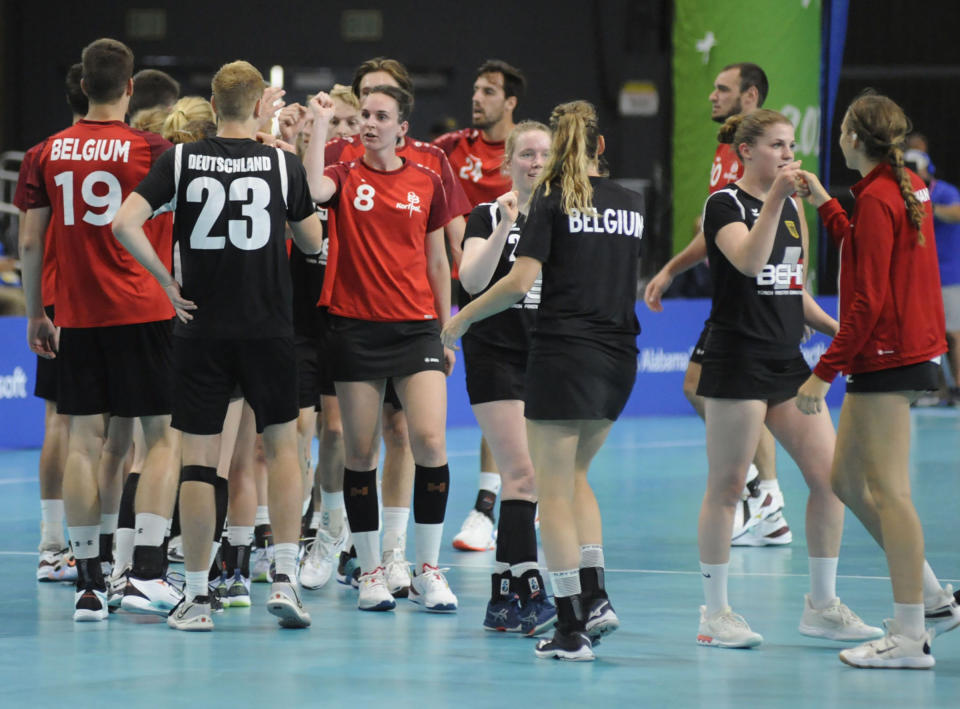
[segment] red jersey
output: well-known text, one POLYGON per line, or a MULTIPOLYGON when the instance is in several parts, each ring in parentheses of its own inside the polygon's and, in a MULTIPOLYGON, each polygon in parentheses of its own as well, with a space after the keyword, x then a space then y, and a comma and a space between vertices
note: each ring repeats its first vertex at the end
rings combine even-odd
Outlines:
MULTIPOLYGON (((505 141, 490 142, 483 138, 482 132, 475 128, 467 128, 442 135, 433 142, 446 154, 467 196, 471 207, 487 202, 495 202, 497 198, 511 189, 512 185, 511 178, 501 172, 505 148, 505 141)), ((470 208, 464 213, 469 214, 470 208)))
MULTIPOLYGON (((50 207, 54 252, 58 268, 55 291, 56 325, 70 327, 103 327, 165 320, 174 317, 174 310, 161 286, 112 235, 111 223, 123 200, 146 175, 155 159, 172 145, 158 135, 132 129, 122 121, 82 121, 44 141, 28 178, 36 188, 27 205, 28 209, 50 207)), ((147 234, 167 263, 172 256, 169 216, 151 221, 146 227, 147 234)))
POLYGON ((331 314, 369 321, 411 321, 437 318, 433 292, 426 275, 425 237, 427 233, 442 228, 455 214, 448 213, 440 176, 424 166, 407 161, 397 170, 386 172, 376 170, 358 160, 326 167, 325 174, 337 184, 337 192, 328 204, 329 247, 326 273, 319 305, 328 306, 331 314))
POLYGON ((899 186, 889 165, 883 162, 851 188, 856 199, 852 222, 835 198, 820 207, 819 212, 830 235, 840 249, 839 298, 839 331, 813 372, 824 381, 831 382, 838 373, 855 374, 899 367, 928 361, 946 352, 944 314, 929 193, 921 179, 913 173, 909 174, 916 195, 925 204, 926 214, 922 229, 925 245, 919 245, 917 231, 909 220, 899 186))
POLYGON ((710 195, 723 188, 728 184, 739 179, 743 172, 743 167, 734 147, 730 144, 719 143, 716 149, 714 160, 711 168, 709 186, 710 195))
MULTIPOLYGON (((25 154, 20 167, 18 180, 12 204, 24 213, 34 201, 38 185, 31 182, 32 167, 45 143, 39 143, 28 150, 25 154)), ((41 288, 42 303, 45 308, 54 304, 56 277, 56 262, 54 254, 53 237, 53 229, 48 225, 45 236, 45 244, 42 267, 41 288)))
MULTIPOLYGON (((440 176, 448 206, 447 213, 453 217, 471 212, 472 207, 444 152, 435 145, 412 139, 408 136, 404 140, 404 144, 396 150, 396 154, 404 159, 428 168, 440 176)), ((332 165, 338 162, 348 163, 359 160, 365 152, 365 148, 360 139, 355 137, 337 138, 327 142, 325 150, 325 165, 332 165)))

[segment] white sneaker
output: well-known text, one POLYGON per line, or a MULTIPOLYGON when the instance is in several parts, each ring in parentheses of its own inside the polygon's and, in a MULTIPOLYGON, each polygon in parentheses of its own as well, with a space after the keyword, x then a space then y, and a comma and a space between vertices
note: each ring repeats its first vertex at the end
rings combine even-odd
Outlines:
POLYGON ((251 572, 251 578, 252 582, 263 583, 268 583, 272 581, 272 576, 270 570, 274 555, 274 546, 256 547, 253 553, 251 572))
POLYGON ((106 580, 108 596, 108 606, 114 610, 120 607, 127 581, 132 565, 128 564, 121 567, 115 567, 110 575, 106 580))
POLYGON ((75 582, 77 578, 76 562, 68 547, 62 550, 50 549, 41 551, 39 558, 36 577, 38 582, 75 582))
POLYGON ((455 612, 457 608, 457 599, 451 590, 443 572, 449 569, 439 569, 424 562, 419 574, 415 575, 412 580, 409 593, 409 600, 423 607, 426 611, 435 612, 455 612))
POLYGON ((164 578, 152 579, 141 579, 128 575, 120 607, 127 612, 166 615, 179 604, 183 597, 183 593, 164 578))
POLYGON ((175 629, 185 631, 211 631, 215 628, 211 615, 211 605, 209 596, 199 596, 188 602, 185 598, 168 614, 166 622, 168 626, 175 629))
POLYGON ((167 550, 167 558, 169 563, 184 563, 183 546, 183 542, 182 535, 177 535, 170 538, 167 550))
POLYGON ((725 648, 750 648, 758 646, 762 643, 763 639, 761 635, 752 631, 744 618, 738 614, 735 614, 729 606, 722 610, 708 617, 706 613, 706 606, 700 606, 700 622, 697 638, 697 642, 702 645, 725 648))
POLYGON ((454 548, 464 551, 487 551, 495 548, 494 523, 490 517, 472 508, 468 514, 458 534, 454 537, 453 544, 454 548))
POLYGON ((345 541, 345 535, 341 533, 339 539, 334 539, 326 530, 319 528, 315 539, 307 545, 307 551, 302 560, 300 570, 300 582, 303 587, 312 590, 322 588, 330 579, 336 566, 339 555, 345 541))
POLYGON ((941 635, 960 626, 960 608, 954 595, 952 585, 948 584, 942 588, 940 594, 931 598, 924 598, 926 626, 931 630, 937 635, 941 635))
POLYGON ((879 639, 870 641, 856 647, 843 650, 839 654, 839 659, 850 666, 864 668, 907 669, 928 669, 936 664, 930 650, 931 635, 929 631, 925 632, 922 638, 916 640, 901 634, 895 620, 889 619, 884 621, 887 632, 885 636, 879 639))
POLYGON ((781 511, 777 511, 757 522, 731 540, 731 546, 750 546, 755 547, 789 545, 792 541, 792 533, 781 511))
POLYGON ((799 626, 799 632, 807 636, 825 638, 838 641, 860 641, 876 639, 884 636, 884 629, 867 625, 851 610, 837 598, 823 609, 815 609, 812 605, 809 594, 804 596, 804 608, 799 626))
POLYGON ((271 586, 270 593, 267 603, 267 608, 270 613, 278 617, 280 626, 284 628, 305 628, 311 625, 311 617, 303 606, 296 587, 296 581, 289 579, 286 575, 276 574, 271 586))
POLYGON ((397 604, 386 586, 383 567, 378 567, 372 571, 361 574, 359 578, 358 609, 365 611, 386 611, 393 610, 397 604))
POLYGON ((106 620, 109 616, 106 591, 93 588, 86 588, 75 591, 75 602, 73 620, 77 622, 90 622, 106 620))
POLYGON ((405 558, 402 548, 384 551, 382 558, 383 574, 388 591, 395 598, 404 598, 408 597, 411 583, 410 564, 405 558))

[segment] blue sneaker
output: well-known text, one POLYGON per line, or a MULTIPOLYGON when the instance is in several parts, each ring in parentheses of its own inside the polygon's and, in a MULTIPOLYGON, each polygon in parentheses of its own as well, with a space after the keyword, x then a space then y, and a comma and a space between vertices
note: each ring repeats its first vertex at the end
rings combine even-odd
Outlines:
POLYGON ((489 631, 522 633, 522 625, 516 597, 502 597, 496 601, 492 600, 488 602, 483 623, 484 629, 489 631))
POLYGON ((518 606, 518 616, 521 623, 520 631, 526 636, 531 637, 538 635, 554 627, 557 620, 557 610, 544 593, 531 598, 527 602, 518 606))

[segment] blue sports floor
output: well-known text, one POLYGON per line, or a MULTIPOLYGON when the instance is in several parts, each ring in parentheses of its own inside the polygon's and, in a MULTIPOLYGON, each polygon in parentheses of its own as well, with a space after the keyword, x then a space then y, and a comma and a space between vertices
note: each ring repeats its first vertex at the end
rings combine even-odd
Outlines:
MULTIPOLYGON (((282 631, 262 606, 268 586, 254 585, 254 608, 215 615, 216 631, 205 635, 168 630, 162 620, 118 614, 105 623, 73 624, 70 586, 35 583, 39 518, 36 450, 0 454, 0 706, 143 706, 184 705, 212 707, 280 706, 427 707, 581 706, 642 707, 955 707, 960 701, 960 630, 937 639, 933 647, 938 666, 932 671, 853 670, 837 661, 838 644, 805 638, 796 629, 807 584, 803 521, 805 491, 797 468, 781 450, 779 468, 795 542, 788 548, 734 550, 731 563, 730 601, 766 639, 762 648, 744 651, 701 648, 695 642, 701 593, 695 531, 706 466, 702 424, 695 417, 631 419, 619 422, 593 465, 592 478, 604 515, 608 589, 623 626, 599 646, 595 663, 563 663, 535 659, 531 640, 481 630, 493 553, 456 553, 449 544, 475 495, 478 429, 451 429, 448 441, 454 480, 441 559, 461 606, 456 615, 427 615, 403 600, 393 614, 358 613, 355 592, 336 583, 304 595, 314 626, 306 631, 282 631)), ((925 526, 928 558, 943 580, 960 578, 957 513, 960 474, 960 413, 940 408, 915 412, 912 475, 915 499, 925 526)), ((884 559, 857 521, 848 515, 838 581, 840 596, 869 623, 877 625, 893 612, 884 559)))

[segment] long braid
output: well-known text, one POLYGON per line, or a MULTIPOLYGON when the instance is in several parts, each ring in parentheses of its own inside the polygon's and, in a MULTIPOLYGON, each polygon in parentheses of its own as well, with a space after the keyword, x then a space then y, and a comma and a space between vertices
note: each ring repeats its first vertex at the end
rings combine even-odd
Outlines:
POLYGON ((593 213, 593 188, 588 175, 591 162, 597 158, 599 131, 594 107, 586 101, 575 101, 556 106, 550 119, 553 135, 550 157, 535 186, 534 193, 542 186, 544 196, 549 195, 552 182, 559 180, 562 198, 562 211, 568 215, 574 210, 584 213, 593 213))
POLYGON ((888 152, 888 159, 899 185, 900 191, 905 203, 910 221, 917 230, 917 240, 919 245, 923 246, 926 242, 922 231, 922 227, 925 216, 925 209, 917 197, 909 175, 905 167, 902 148, 899 143, 891 146, 888 152))

